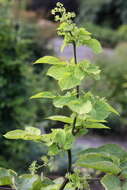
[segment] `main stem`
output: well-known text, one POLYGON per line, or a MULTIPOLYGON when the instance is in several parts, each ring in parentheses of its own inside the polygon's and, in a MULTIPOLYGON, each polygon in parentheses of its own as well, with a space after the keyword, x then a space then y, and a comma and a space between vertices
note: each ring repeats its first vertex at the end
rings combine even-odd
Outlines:
MULTIPOLYGON (((67 151, 68 155, 68 173, 72 173, 72 156, 71 149, 70 149, 67 151)), ((73 42, 73 49, 74 55, 74 59, 76 66, 78 64, 77 61, 77 55, 76 48, 76 44, 77 43, 73 42)), ((77 116, 75 116, 73 123, 72 133, 75 137, 77 130, 76 132, 76 128, 75 130, 76 126, 77 116)), ((70 179, 66 178, 65 179, 61 186, 59 190, 63 190, 67 184, 68 184, 69 180, 70 179)), ((77 98, 79 98, 79 86, 76 86, 77 98)))
MULTIPOLYGON (((71 149, 70 149, 67 151, 68 155, 68 173, 72 173, 72 158, 71 149)), ((61 186, 59 190, 63 190, 67 184, 68 184, 69 180, 70 179, 66 178, 65 179, 61 186)))
MULTIPOLYGON (((74 43, 73 41, 73 47, 74 57, 75 65, 77 65, 78 64, 77 59, 76 45, 75 41, 74 43)), ((75 127, 76 129, 76 125, 77 117, 76 115, 73 122, 73 126, 72 133, 75 137, 77 131, 76 131, 75 127)), ((79 86, 76 86, 77 98, 79 98, 79 92, 80 94, 79 86)))

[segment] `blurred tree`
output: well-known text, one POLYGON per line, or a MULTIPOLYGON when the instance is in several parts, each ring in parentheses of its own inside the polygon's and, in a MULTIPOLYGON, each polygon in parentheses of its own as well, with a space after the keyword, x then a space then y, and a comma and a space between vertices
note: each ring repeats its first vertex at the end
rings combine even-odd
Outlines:
MULTIPOLYGON (((42 47, 41 43, 40 47, 34 37, 36 32, 35 27, 31 28, 27 23, 27 27, 21 23, 16 24, 11 10, 12 6, 10 1, 7 2, 3 1, 5 3, 0 4, 0 92, 1 90, 0 97, 1 101, 0 102, 0 146, 1 146, 0 153, 0 166, 4 166, 4 167, 22 170, 26 163, 35 157, 39 152, 36 147, 27 142, 27 143, 19 142, 21 141, 15 142, 16 141, 11 142, 5 139, 4 139, 2 135, 11 130, 18 128, 22 128, 26 125, 34 125, 36 121, 38 121, 36 112, 37 114, 40 111, 43 117, 45 111, 41 107, 40 103, 30 101, 29 97, 39 89, 40 92, 40 87, 37 80, 40 80, 42 83, 42 73, 38 74, 40 69, 37 67, 34 69, 29 63, 47 53, 46 47, 42 47), (25 164, 22 167, 22 161, 25 164)), ((48 86, 49 81, 45 84, 48 86)))
POLYGON ((123 24, 127 24, 127 1, 123 0, 111 0, 108 2, 104 2, 97 14, 95 21, 98 24, 105 25, 105 24, 113 28, 119 28, 117 27, 123 24))
POLYGON ((118 28, 121 24, 126 24, 127 22, 127 1, 123 0, 103 0, 105 1, 99 0, 80 0, 80 12, 78 20, 80 22, 86 22, 90 21, 100 25, 106 26, 116 29, 114 28, 118 28))

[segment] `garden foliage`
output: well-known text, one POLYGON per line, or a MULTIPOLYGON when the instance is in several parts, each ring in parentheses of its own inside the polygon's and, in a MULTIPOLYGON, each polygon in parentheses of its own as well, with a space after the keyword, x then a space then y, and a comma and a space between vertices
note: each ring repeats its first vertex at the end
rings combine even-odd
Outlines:
MULTIPOLYGON (((13 1, 0 1, 0 92, 1 90, 0 99, 0 135, 1 133, 0 140, 1 146, 0 153, 1 151, 0 160, 0 166, 9 168, 10 167, 16 170, 22 170, 25 168, 25 164, 29 162, 29 160, 35 159, 35 154, 28 150, 34 147, 32 143, 32 147, 29 142, 13 141, 13 143, 2 137, 7 131, 12 130, 19 128, 21 129, 25 125, 30 125, 35 124, 36 121, 40 121, 36 113, 40 108, 39 102, 28 101, 32 91, 36 92, 41 88, 37 80, 41 80, 41 74, 37 73, 38 67, 33 68, 30 63, 34 60, 39 56, 45 55, 49 51, 44 47, 40 47, 37 41, 34 36, 38 34, 34 26, 23 23, 19 20, 15 20, 12 11, 13 5, 13 1), (22 162, 24 162, 24 167, 22 166, 22 162)), ((41 113, 45 114, 45 112, 41 107, 41 113)), ((49 87, 50 83, 46 86, 49 87)), ((44 72, 44 66, 43 69, 44 72)))
POLYGON ((80 0, 80 11, 79 18, 78 18, 80 22, 91 22, 100 25, 105 26, 116 29, 116 27, 117 29, 120 25, 125 24, 127 23, 126 17, 127 19, 127 1, 123 0, 103 0, 105 1, 99 0, 80 0))
POLYGON ((75 141, 79 137, 85 135, 92 128, 100 129, 100 128, 109 130, 109 128, 106 124, 106 118, 112 113, 119 115, 115 109, 107 103, 106 99, 96 96, 89 91, 84 92, 80 90, 81 83, 89 77, 95 80, 99 80, 100 71, 99 67, 87 60, 83 60, 78 63, 76 52, 77 46, 85 45, 91 48, 96 53, 100 53, 102 50, 100 43, 96 39, 92 38, 92 34, 88 32, 85 28, 79 28, 73 23, 74 13, 67 12, 61 3, 57 3, 56 8, 52 10, 52 14, 55 15, 55 20, 60 22, 58 29, 58 35, 63 36, 64 38, 64 43, 61 49, 63 49, 71 43, 74 51, 74 56, 69 62, 56 57, 48 56, 43 57, 37 60, 34 64, 48 64, 51 66, 48 70, 47 75, 57 80, 61 91, 60 93, 56 92, 44 91, 32 96, 31 99, 42 98, 52 99, 53 105, 57 108, 62 108, 65 106, 72 112, 71 115, 58 115, 50 116, 48 119, 55 121, 59 121, 65 124, 63 128, 59 129, 52 129, 50 134, 42 134, 40 129, 33 127, 27 127, 23 130, 19 129, 8 132, 3 136, 9 139, 15 139, 32 140, 32 141, 44 143, 48 148, 47 156, 43 157, 44 165, 42 166, 48 166, 51 158, 66 151, 68 155, 68 167, 65 175, 64 180, 59 179, 52 180, 43 176, 39 177, 36 173, 38 168, 35 162, 30 167, 31 174, 24 175, 17 177, 13 171, 9 170, 1 169, 0 180, 2 185, 9 184, 17 190, 23 189, 30 190, 60 190, 64 189, 69 190, 82 189, 90 189, 89 183, 94 180, 91 176, 83 175, 81 168, 90 168, 104 173, 100 179, 101 183, 106 190, 126 190, 127 184, 127 171, 126 160, 127 152, 117 145, 109 144, 96 148, 89 148, 79 153, 77 161, 72 165, 72 155, 71 151, 75 141))
POLYGON ((89 81, 87 84, 87 88, 90 88, 91 83, 93 87, 92 92, 101 96, 105 96, 119 112, 121 116, 122 117, 110 117, 109 119, 110 127, 112 126, 113 131, 109 131, 109 132, 114 134, 118 133, 119 135, 121 132, 121 137, 126 134, 126 128, 127 124, 126 119, 126 114, 127 94, 127 67, 126 63, 127 57, 126 51, 127 45, 126 43, 121 43, 113 50, 103 52, 102 54, 98 56, 94 59, 95 63, 99 63, 98 64, 103 71, 102 72, 101 76, 101 80, 97 81, 89 81))

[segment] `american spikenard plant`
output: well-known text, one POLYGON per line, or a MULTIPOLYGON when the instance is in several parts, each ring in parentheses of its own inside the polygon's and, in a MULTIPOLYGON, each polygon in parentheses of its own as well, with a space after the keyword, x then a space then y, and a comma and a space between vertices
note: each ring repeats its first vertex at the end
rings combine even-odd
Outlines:
MULTIPOLYGON (((77 53, 77 47, 83 45, 90 47, 96 53, 100 53, 102 50, 100 43, 95 39, 92 36, 85 28, 78 28, 73 21, 75 15, 74 13, 66 12, 66 10, 61 3, 57 3, 57 7, 52 10, 52 14, 55 15, 55 20, 59 22, 60 24, 58 28, 58 35, 62 36, 64 39, 62 50, 68 45, 72 44, 74 53, 73 58, 69 61, 64 61, 57 57, 47 56, 41 58, 36 61, 35 64, 44 64, 46 63, 52 66, 48 70, 47 75, 56 79, 61 90, 61 94, 54 92, 44 91, 32 96, 31 99, 40 98, 48 98, 53 101, 53 105, 57 108, 62 108, 66 106, 71 110, 72 114, 68 116, 59 115, 51 116, 48 119, 65 123, 64 128, 58 129, 52 129, 51 133, 47 134, 42 134, 40 129, 32 127, 26 127, 25 130, 16 130, 8 132, 4 136, 9 139, 16 139, 31 140, 37 142, 41 142, 47 145, 48 149, 47 157, 42 158, 45 166, 49 164, 49 159, 63 152, 67 152, 68 156, 68 164, 67 173, 65 174, 64 181, 59 180, 51 180, 45 177, 39 177, 36 173, 37 167, 35 161, 31 166, 31 174, 21 176, 15 181, 14 173, 9 170, 5 172, 13 187, 19 190, 64 190, 86 190, 90 189, 89 184, 90 181, 94 181, 94 179, 82 174, 80 168, 90 168, 104 173, 103 177, 98 179, 106 190, 127 190, 127 152, 117 145, 113 144, 109 144, 96 148, 90 148, 83 151, 79 154, 76 162, 72 166, 72 150, 73 144, 77 138, 88 133, 89 129, 93 128, 100 129, 109 129, 106 125, 106 119, 110 113, 118 114, 116 110, 107 103, 106 99, 95 96, 90 92, 82 92, 80 89, 80 85, 87 77, 91 77, 94 79, 99 79, 100 71, 99 67, 94 64, 91 64, 89 60, 78 61, 76 51, 77 53)), ((3 179, 1 172, 0 174, 0 180, 3 179)))

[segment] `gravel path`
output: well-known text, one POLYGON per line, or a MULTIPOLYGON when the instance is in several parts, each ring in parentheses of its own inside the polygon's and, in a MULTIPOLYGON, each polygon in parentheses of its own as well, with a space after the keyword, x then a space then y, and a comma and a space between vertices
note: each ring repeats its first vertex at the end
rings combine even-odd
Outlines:
POLYGON ((117 144, 121 146, 126 149, 127 149, 127 140, 125 139, 120 138, 116 137, 102 136, 92 135, 94 136, 90 135, 92 136, 86 136, 81 138, 77 140, 76 146, 78 147, 78 146, 82 148, 91 147, 96 147, 106 144, 110 144, 108 143, 113 144, 117 144))

